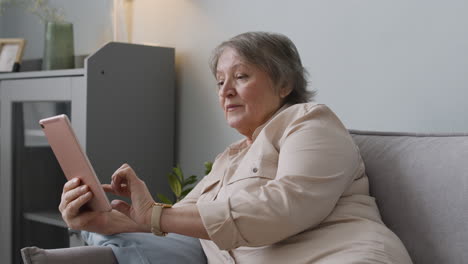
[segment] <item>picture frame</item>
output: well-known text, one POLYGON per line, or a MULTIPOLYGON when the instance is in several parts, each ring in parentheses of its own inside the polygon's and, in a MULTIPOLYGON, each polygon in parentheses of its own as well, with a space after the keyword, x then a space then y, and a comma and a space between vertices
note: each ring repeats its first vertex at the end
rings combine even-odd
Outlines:
POLYGON ((25 43, 25 39, 13 38, 0 38, 0 72, 15 72, 19 71, 19 69, 24 50, 25 43))

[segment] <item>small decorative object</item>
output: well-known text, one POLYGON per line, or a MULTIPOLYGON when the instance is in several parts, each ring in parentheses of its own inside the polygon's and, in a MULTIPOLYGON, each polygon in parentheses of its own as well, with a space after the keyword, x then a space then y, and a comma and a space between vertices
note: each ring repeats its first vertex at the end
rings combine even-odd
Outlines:
MULTIPOLYGON (((172 170, 168 175, 168 179, 170 187, 175 197, 175 202, 174 202, 163 194, 157 194, 158 199, 163 203, 168 204, 172 204, 180 201, 192 190, 194 186, 189 186, 196 182, 198 178, 195 174, 185 179, 183 173, 179 166, 175 166, 172 170)), ((204 162, 205 170, 205 176, 211 171, 213 163, 211 162, 204 162)))
POLYGON ((30 12, 36 15, 45 25, 45 33, 44 50, 42 68, 44 70, 63 69, 74 68, 74 47, 73 28, 73 24, 65 21, 64 16, 61 10, 54 8, 48 6, 47 0, 22 0, 28 2, 29 2, 29 8, 30 12))
POLYGON ((19 71, 22 56, 25 44, 25 39, 0 39, 0 72, 15 72, 19 71))
POLYGON ((52 22, 48 21, 50 22, 46 22, 45 38, 44 47, 44 51, 42 67, 43 70, 64 69, 74 68, 75 63, 74 60, 74 47, 73 28, 73 24, 64 22, 52 22))
POLYGON ((50 7, 47 0, 0 0, 0 15, 4 12, 7 7, 14 5, 20 6, 39 18, 45 25, 45 30, 44 53, 42 67, 43 70, 61 69, 74 68, 74 50, 73 27, 71 23, 65 21, 62 10, 54 7, 50 7))

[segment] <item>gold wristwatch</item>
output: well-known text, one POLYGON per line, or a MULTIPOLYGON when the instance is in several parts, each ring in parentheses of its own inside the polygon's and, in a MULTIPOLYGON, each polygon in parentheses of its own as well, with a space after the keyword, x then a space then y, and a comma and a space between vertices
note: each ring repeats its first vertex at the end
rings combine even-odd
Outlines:
POLYGON ((157 203, 155 202, 152 207, 151 224, 151 230, 154 235, 159 236, 166 236, 168 232, 162 232, 160 226, 160 221, 161 215, 163 208, 170 208, 173 206, 169 204, 157 203))

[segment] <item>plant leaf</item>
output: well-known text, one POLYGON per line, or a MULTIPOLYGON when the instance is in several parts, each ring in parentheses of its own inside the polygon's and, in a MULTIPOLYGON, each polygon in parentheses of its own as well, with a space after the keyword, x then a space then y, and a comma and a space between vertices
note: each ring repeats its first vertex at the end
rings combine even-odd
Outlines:
POLYGON ((181 183, 177 177, 176 175, 171 173, 171 174, 168 175, 169 184, 171 189, 176 196, 178 198, 181 194, 182 188, 181 183))
POLYGON ((181 199, 185 197, 193 188, 188 188, 183 191, 182 192, 180 198, 181 199))
POLYGON ((179 165, 177 165, 177 166, 173 168, 173 170, 174 174, 178 177, 181 183, 184 182, 184 179, 182 171, 179 165))
POLYGON ((211 162, 206 162, 204 163, 205 169, 205 175, 209 174, 211 172, 213 163, 211 162))
POLYGON ((167 204, 173 204, 173 202, 163 194, 159 194, 158 192, 157 196, 160 202, 167 204))
POLYGON ((184 185, 184 186, 187 185, 193 184, 197 181, 198 177, 195 175, 193 175, 191 176, 185 180, 184 185))

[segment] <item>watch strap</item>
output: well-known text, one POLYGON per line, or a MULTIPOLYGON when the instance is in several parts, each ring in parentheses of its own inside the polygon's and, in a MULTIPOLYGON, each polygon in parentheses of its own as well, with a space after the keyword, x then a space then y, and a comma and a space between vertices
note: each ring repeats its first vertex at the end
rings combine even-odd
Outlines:
POLYGON ((151 224, 151 230, 154 235, 159 236, 166 236, 168 232, 162 232, 160 226, 160 220, 163 208, 170 208, 173 206, 169 204, 155 203, 157 202, 155 202, 152 207, 151 224))

